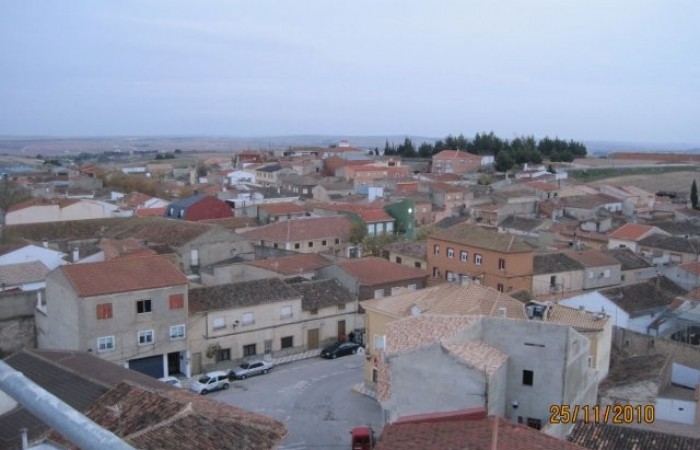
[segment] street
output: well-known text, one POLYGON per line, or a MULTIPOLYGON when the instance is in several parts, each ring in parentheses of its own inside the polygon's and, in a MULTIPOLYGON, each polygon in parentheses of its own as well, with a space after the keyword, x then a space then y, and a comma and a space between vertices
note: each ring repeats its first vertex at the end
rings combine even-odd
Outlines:
POLYGON ((352 390, 352 386, 361 382, 364 358, 361 354, 330 360, 315 358, 299 361, 274 368, 269 374, 233 382, 230 389, 209 394, 211 398, 266 415, 281 421, 287 426, 289 432, 282 444, 281 450, 350 448, 350 431, 354 426, 370 424, 379 436, 381 421, 381 410, 377 401, 352 390))

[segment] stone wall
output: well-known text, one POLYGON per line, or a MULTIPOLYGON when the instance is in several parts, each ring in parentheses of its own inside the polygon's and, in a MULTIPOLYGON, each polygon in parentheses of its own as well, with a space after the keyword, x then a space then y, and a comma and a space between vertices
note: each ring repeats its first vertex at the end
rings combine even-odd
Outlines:
POLYGON ((24 348, 36 348, 35 327, 34 316, 27 316, 4 320, 0 320, 0 355, 8 355, 24 348))

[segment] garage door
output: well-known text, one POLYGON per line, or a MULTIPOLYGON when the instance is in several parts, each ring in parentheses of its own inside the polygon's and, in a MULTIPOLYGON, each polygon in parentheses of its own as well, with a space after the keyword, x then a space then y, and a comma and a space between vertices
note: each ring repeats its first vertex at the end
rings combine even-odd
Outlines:
POLYGON ((155 378, 160 378, 164 376, 163 369, 163 359, 162 355, 150 357, 130 360, 129 363, 129 368, 133 370, 137 371, 155 378))

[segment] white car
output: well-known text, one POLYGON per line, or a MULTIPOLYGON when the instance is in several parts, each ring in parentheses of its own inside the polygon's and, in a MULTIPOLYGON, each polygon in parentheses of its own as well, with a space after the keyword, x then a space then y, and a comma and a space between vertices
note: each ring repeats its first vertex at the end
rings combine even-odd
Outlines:
POLYGON ((227 373, 223 371, 213 371, 215 372, 210 372, 203 375, 197 380, 192 383, 190 387, 191 390, 202 395, 206 395, 210 392, 222 389, 225 390, 229 388, 229 378, 227 373))
POLYGON ((159 379, 159 380, 172 386, 178 388, 182 388, 182 385, 179 379, 175 377, 171 376, 168 376, 164 377, 159 379))
POLYGON ((272 368, 272 364, 266 361, 262 360, 253 360, 242 363, 239 367, 230 370, 230 375, 236 379, 244 379, 250 376, 261 374, 267 374, 272 368))

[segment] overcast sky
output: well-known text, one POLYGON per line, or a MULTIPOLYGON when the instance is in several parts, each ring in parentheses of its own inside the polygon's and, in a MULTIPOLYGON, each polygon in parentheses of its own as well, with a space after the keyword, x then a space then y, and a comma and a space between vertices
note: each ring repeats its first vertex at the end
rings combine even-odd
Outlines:
POLYGON ((234 1, 96 1, 0 0, 0 135, 104 136, 169 135, 258 136, 314 134, 355 135, 419 135, 436 137, 490 130, 508 139, 521 134, 547 135, 584 140, 700 143, 700 2, 696 0, 470 0, 234 1))

